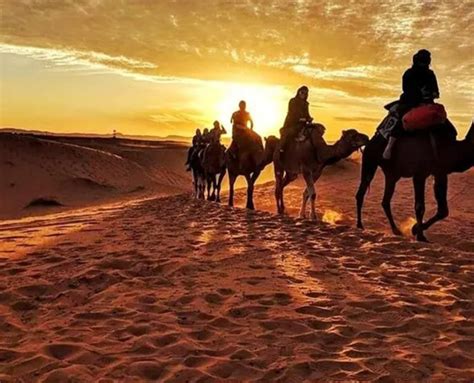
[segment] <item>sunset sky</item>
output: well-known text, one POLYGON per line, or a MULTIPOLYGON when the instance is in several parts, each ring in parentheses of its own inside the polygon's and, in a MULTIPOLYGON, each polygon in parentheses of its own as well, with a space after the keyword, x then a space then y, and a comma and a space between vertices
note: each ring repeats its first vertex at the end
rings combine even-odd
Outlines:
POLYGON ((189 135, 199 126, 211 126, 213 119, 219 119, 228 127, 230 116, 240 99, 245 99, 256 123, 256 130, 263 134, 277 133, 284 119, 288 101, 298 86, 305 84, 310 87, 311 114, 327 126, 329 140, 338 137, 342 129, 352 127, 371 134, 384 114, 383 105, 399 97, 403 71, 411 65, 411 57, 420 47, 431 50, 441 92, 441 102, 447 106, 448 114, 463 135, 470 123, 474 110, 474 0, 418 1, 380 0, 295 1, 279 0, 252 1, 236 0, 167 1, 163 0, 0 0, 2 11, 0 28, 1 86, 0 126, 63 132, 109 133, 114 129, 127 134, 160 135, 178 134, 189 135))

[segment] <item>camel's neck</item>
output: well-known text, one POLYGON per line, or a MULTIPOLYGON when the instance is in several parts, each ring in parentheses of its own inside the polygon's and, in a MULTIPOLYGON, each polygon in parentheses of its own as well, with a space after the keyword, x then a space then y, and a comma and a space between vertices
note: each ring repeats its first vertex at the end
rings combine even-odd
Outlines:
POLYGON ((336 142, 336 143, 332 145, 328 145, 321 155, 323 162, 327 165, 337 162, 342 159, 349 157, 354 151, 341 139, 336 142))
POLYGON ((270 164, 273 160, 274 154, 275 149, 276 151, 276 142, 275 144, 271 143, 267 143, 264 148, 263 155, 261 162, 261 167, 263 168, 270 164))

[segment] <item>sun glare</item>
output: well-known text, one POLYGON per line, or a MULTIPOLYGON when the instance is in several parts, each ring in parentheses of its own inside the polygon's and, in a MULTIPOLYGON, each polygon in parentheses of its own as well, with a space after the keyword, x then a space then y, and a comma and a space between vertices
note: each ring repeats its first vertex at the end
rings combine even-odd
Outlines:
POLYGON ((221 123, 226 127, 230 127, 230 119, 233 112, 237 110, 239 101, 245 100, 247 104, 247 109, 250 113, 254 122, 254 130, 263 136, 267 136, 273 134, 278 134, 279 130, 283 124, 287 109, 288 96, 286 91, 283 87, 256 85, 234 84, 228 84, 223 92, 219 95, 219 99, 215 101, 215 113, 221 123))

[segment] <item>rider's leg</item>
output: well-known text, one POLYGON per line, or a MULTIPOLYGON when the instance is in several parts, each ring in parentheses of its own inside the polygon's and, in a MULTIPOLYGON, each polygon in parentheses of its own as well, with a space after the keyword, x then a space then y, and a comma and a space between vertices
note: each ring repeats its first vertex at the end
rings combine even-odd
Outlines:
POLYGON ((405 114, 413 107, 413 105, 409 105, 405 103, 400 103, 396 111, 394 111, 394 116, 397 120, 390 134, 389 140, 387 145, 383 154, 383 158, 387 160, 391 158, 394 146, 398 138, 402 135, 404 131, 402 119, 405 114))
POLYGON ((237 144, 235 138, 233 138, 231 143, 228 149, 228 151, 231 155, 232 157, 236 158, 237 156, 237 144))
POLYGON ((391 135, 389 138, 388 143, 383 153, 383 157, 386 161, 387 160, 391 159, 392 153, 393 148, 397 140, 397 138, 391 135))
POLYGON ((192 156, 194 152, 194 146, 188 149, 187 159, 185 164, 186 166, 186 170, 189 171, 190 171, 190 164, 192 156))
POLYGON ((286 150, 289 143, 293 138, 295 135, 295 130, 297 129, 288 127, 286 128, 282 128, 281 131, 280 151, 282 153, 286 150))
POLYGON ((388 141, 388 143, 383 153, 383 157, 386 161, 387 160, 391 159, 393 149, 398 138, 402 135, 403 131, 403 126, 401 118, 398 118, 398 120, 394 126, 390 134, 388 141))
POLYGON ((194 150, 194 146, 193 146, 189 148, 187 154, 187 159, 185 164, 187 165, 189 164, 191 160, 191 156, 194 150))

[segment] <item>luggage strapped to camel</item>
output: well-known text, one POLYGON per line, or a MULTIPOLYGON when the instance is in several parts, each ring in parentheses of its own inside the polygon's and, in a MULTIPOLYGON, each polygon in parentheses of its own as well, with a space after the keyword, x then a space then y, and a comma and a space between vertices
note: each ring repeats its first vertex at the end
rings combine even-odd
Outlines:
POLYGON ((444 124, 447 119, 447 114, 445 109, 443 105, 435 103, 429 104, 422 105, 412 109, 404 115, 402 119, 403 125, 404 130, 409 132, 423 130, 427 129, 444 124))
MULTIPOLYGON (((413 132, 427 130, 446 123, 447 119, 447 114, 443 105, 435 103, 431 104, 424 104, 416 107, 407 112, 402 118, 402 125, 405 132, 413 132)), ((387 140, 393 130, 400 120, 400 116, 398 112, 399 106, 399 101, 394 101, 384 106, 385 109, 389 111, 388 115, 385 117, 377 128, 377 132, 381 134, 387 140)))

